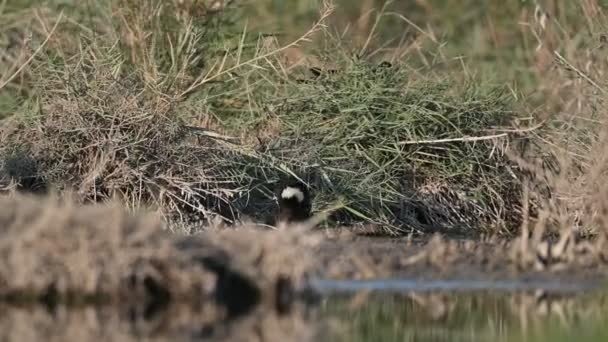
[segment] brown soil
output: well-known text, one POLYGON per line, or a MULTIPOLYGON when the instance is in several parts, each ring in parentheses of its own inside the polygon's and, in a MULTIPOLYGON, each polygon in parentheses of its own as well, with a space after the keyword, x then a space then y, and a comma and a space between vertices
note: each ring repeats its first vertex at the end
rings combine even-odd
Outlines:
POLYGON ((344 280, 349 279, 411 279, 430 280, 445 279, 474 280, 500 280, 523 279, 554 280, 558 282, 563 280, 584 282, 603 280, 608 273, 608 266, 595 255, 581 251, 573 259, 557 258, 546 260, 540 258, 529 265, 522 265, 521 258, 516 252, 520 243, 518 239, 495 239, 487 240, 460 238, 445 238, 438 235, 429 238, 412 239, 404 238, 348 237, 335 237, 326 239, 315 248, 314 253, 319 260, 316 271, 323 278, 344 280))

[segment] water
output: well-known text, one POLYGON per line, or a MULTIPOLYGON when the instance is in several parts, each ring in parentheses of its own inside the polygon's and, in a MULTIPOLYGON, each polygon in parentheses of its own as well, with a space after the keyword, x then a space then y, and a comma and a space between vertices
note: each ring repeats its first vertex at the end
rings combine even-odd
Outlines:
POLYGON ((321 282, 327 293, 332 293, 323 304, 323 316, 336 318, 339 322, 337 332, 326 340, 343 341, 574 341, 608 341, 608 304, 606 294, 590 284, 563 284, 539 281, 534 283, 525 281, 492 282, 444 281, 422 283, 403 280, 384 282, 380 281, 366 282, 321 282))
POLYGON ((0 305, 0 341, 137 341, 141 340, 168 341, 236 340, 247 341, 503 341, 608 341, 608 303, 606 294, 593 284, 565 284, 537 281, 484 282, 480 281, 411 281, 407 280, 341 281, 316 280, 315 284, 323 295, 321 301, 313 305, 297 304, 289 314, 283 315, 261 307, 246 316, 227 322, 212 306, 196 305, 171 305, 154 312, 144 308, 101 307, 49 308, 40 306, 24 307, 0 305))
POLYGON ((429 281, 419 280, 397 279, 387 279, 385 280, 349 281, 321 280, 315 280, 313 283, 319 290, 326 293, 347 292, 354 292, 366 290, 371 290, 385 292, 397 292, 410 291, 421 292, 440 291, 467 292, 483 290, 498 291, 529 291, 533 290, 548 291, 555 293, 573 293, 591 290, 596 288, 598 284, 590 282, 562 283, 550 280, 530 279, 532 280, 505 280, 501 281, 485 280, 433 280, 429 281))

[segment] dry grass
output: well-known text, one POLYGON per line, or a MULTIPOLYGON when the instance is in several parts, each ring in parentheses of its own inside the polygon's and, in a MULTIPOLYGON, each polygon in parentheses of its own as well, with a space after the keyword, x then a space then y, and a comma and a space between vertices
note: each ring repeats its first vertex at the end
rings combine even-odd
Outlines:
POLYGON ((114 21, 75 6, 77 15, 89 14, 91 22, 104 29, 94 33, 73 26, 69 20, 39 37, 60 43, 35 52, 22 69, 39 82, 30 85, 33 102, 24 104, 21 113, 3 125, 0 134, 5 143, 0 149, 6 173, 19 183, 34 179, 62 190, 74 191, 83 202, 122 198, 130 207, 157 206, 168 221, 189 231, 199 222, 207 226, 216 214, 233 223, 247 216, 264 221, 272 205, 272 188, 283 177, 297 175, 307 181, 317 195, 314 209, 339 208, 330 220, 341 225, 367 221, 382 226, 385 233, 396 234, 411 230, 426 231, 438 228, 482 230, 496 220, 508 230, 518 223, 519 184, 512 179, 511 163, 502 151, 510 135, 496 130, 509 128, 514 115, 506 89, 479 87, 469 81, 464 88, 456 88, 450 79, 413 74, 406 64, 396 63, 392 69, 379 68, 368 60, 353 58, 325 26, 334 6, 329 2, 323 4, 318 22, 301 37, 285 45, 268 44, 247 32, 234 36, 229 22, 231 12, 202 16, 174 11, 175 4, 152 1, 137 4, 117 1, 99 7, 98 14, 114 8, 114 21), (336 75, 302 83, 281 58, 314 37, 323 37, 329 44, 314 59, 324 62, 332 55, 336 57, 330 63, 341 70, 336 75), (14 160, 30 160, 25 175, 14 170, 14 160), (73 30, 85 36, 74 41, 73 30))
MULTIPOLYGON (((229 40, 223 20, 215 15, 202 16, 185 13, 175 18, 174 4, 153 1, 137 4, 128 1, 108 4, 121 9, 116 12, 117 22, 104 22, 105 16, 95 16, 91 19, 106 30, 95 34, 88 31, 75 43, 70 33, 71 23, 65 23, 47 33, 45 43, 50 36, 61 43, 49 49, 41 49, 29 57, 13 75, 26 72, 39 81, 29 85, 36 103, 24 103, 24 112, 4 121, 0 133, 3 144, 0 153, 3 157, 1 177, 5 188, 11 188, 11 183, 27 190, 52 187, 60 191, 73 191, 81 202, 102 202, 116 197, 120 198, 132 209, 151 206, 159 208, 166 221, 190 231, 195 227, 210 224, 217 216, 233 224, 245 215, 267 222, 272 202, 273 182, 292 171, 280 168, 271 156, 257 154, 252 146, 239 144, 237 140, 197 125, 183 104, 196 90, 213 97, 213 84, 226 82, 239 70, 255 67, 259 61, 278 53, 288 46, 254 56, 246 56, 242 41, 238 51, 227 51, 224 46, 216 46, 219 36, 229 40), (96 40, 96 34, 101 34, 105 40, 96 40), (222 29, 210 28, 220 24, 222 29)), ((322 20, 293 44, 305 40, 322 26, 322 20)), ((13 84, 14 78, 9 78, 0 88, 13 84)), ((329 4, 324 13, 331 14, 332 8, 329 4)), ((61 13, 55 24, 64 17, 61 13)))
POLYGON ((17 302, 32 301, 81 303, 94 302, 113 302, 134 305, 143 305, 151 301, 155 303, 177 302, 194 303, 203 307, 214 304, 213 297, 227 307, 232 304, 223 302, 228 297, 232 302, 274 305, 277 299, 276 283, 282 278, 297 289, 305 286, 303 277, 310 268, 314 259, 307 257, 305 253, 315 241, 314 237, 302 236, 300 231, 278 232, 245 227, 235 230, 184 237, 167 232, 157 215, 135 216, 113 205, 76 206, 72 201, 66 199, 1 196, 0 201, 3 209, 0 215, 0 254, 2 258, 0 276, 0 297, 17 302))
MULTIPOLYGON (((46 201, 28 197, 10 197, 2 196, 1 200, 3 209, 1 222, 2 266, 2 291, 5 295, 22 290, 34 293, 44 293, 53 286, 61 293, 78 292, 88 295, 116 292, 129 277, 139 259, 176 260, 171 250, 171 240, 164 236, 160 222, 155 218, 136 219, 116 207, 77 207, 68 201, 62 201, 50 199, 46 201)), ((176 283, 176 290, 180 286, 176 283)))
POLYGON ((605 79, 608 66, 602 56, 604 47, 602 36, 605 16, 603 7, 595 1, 586 1, 576 8, 576 13, 582 21, 573 20, 576 17, 553 19, 565 13, 565 9, 558 5, 538 8, 530 27, 537 40, 535 55, 542 67, 538 66, 539 83, 538 90, 531 98, 536 98, 539 107, 535 110, 537 118, 546 121, 546 127, 533 133, 532 143, 524 149, 523 156, 512 157, 530 177, 525 179, 522 201, 524 207, 520 238, 513 246, 513 252, 521 267, 545 268, 574 261, 584 254, 602 262, 606 261, 605 248, 608 229, 606 220, 608 197, 606 185, 606 155, 605 144, 608 131, 604 107, 607 91, 605 79))
MULTIPOLYGON (((236 214, 230 200, 239 193, 239 185, 246 182, 247 175, 236 172, 247 158, 228 145, 209 137, 197 137, 174 113, 172 103, 152 95, 130 75, 116 75, 112 66, 103 67, 104 63, 95 66, 79 65, 40 84, 43 95, 40 99, 42 112, 32 119, 35 123, 29 128, 16 129, 4 136, 4 141, 9 142, 4 151, 9 159, 32 159, 39 171, 41 181, 58 186, 63 190, 73 190, 83 202, 100 202, 119 196, 133 209, 154 203, 173 221, 205 220, 211 211, 223 214, 228 220, 234 220, 236 214), (68 85, 62 77, 72 78, 68 85), (37 142, 25 144, 20 141, 37 142)), ((93 48, 89 52, 96 58, 104 58, 93 48)))

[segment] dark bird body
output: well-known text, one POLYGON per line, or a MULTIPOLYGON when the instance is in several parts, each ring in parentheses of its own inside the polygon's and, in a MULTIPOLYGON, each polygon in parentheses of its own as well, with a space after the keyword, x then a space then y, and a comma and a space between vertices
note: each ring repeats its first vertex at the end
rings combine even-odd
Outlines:
POLYGON ((305 221, 311 217, 311 204, 310 193, 305 185, 300 182, 294 181, 280 187, 276 195, 278 203, 278 207, 274 217, 275 225, 280 222, 287 223, 295 223, 305 221))

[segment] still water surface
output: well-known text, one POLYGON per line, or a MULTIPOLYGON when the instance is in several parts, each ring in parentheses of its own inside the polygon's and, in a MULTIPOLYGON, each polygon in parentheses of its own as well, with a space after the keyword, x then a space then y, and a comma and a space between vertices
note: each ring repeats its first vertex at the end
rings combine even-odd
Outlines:
POLYGON ((281 315, 261 308, 244 317, 228 322, 216 319, 211 309, 197 306, 171 306, 154 311, 148 308, 84 307, 70 309, 62 308, 0 306, 0 341, 210 341, 230 340, 247 341, 578 341, 608 341, 608 303, 606 293, 587 284, 563 284, 535 282, 428 282, 399 280, 395 281, 349 282, 317 281, 317 285, 323 292, 322 300, 314 305, 296 305, 289 315, 281 315))
POLYGON ((591 288, 591 284, 561 284, 553 282, 523 282, 513 281, 503 282, 465 281, 443 282, 413 282, 400 280, 387 282, 324 283, 337 291, 324 303, 322 316, 338 318, 342 325, 340 332, 327 340, 352 341, 578 341, 608 341, 608 304, 605 292, 591 288), (369 291, 374 288, 382 291, 369 291))

